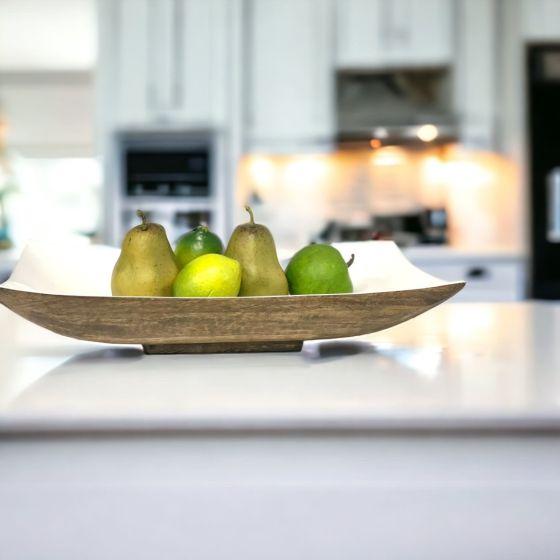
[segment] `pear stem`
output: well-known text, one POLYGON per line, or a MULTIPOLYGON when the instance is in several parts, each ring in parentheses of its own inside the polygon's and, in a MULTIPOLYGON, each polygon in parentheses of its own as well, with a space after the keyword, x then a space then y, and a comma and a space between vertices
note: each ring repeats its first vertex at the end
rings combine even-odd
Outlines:
POLYGON ((250 223, 252 224, 256 223, 254 221, 254 217, 253 212, 250 206, 247 205, 243 208, 249 213, 250 219, 250 223))
POLYGON ((355 255, 353 254, 351 254, 350 260, 346 262, 348 269, 353 264, 355 259, 355 255))
POLYGON ((147 218, 145 214, 142 210, 137 210, 136 214, 142 221, 140 228, 144 231, 147 229, 148 225, 148 223, 147 218))

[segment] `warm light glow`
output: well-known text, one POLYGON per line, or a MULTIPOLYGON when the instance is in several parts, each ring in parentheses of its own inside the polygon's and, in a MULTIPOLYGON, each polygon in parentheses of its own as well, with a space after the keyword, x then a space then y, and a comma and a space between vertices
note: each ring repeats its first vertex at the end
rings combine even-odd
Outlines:
POLYGON ((424 157, 422 165, 423 176, 424 180, 430 183, 440 183, 444 181, 446 177, 446 162, 434 155, 424 157))
POLYGON ((421 174, 420 197, 423 204, 429 208, 441 208, 444 204, 445 189, 447 178, 447 173, 446 162, 438 156, 432 155, 428 155, 423 158, 421 164, 421 174))
POLYGON ((372 156, 371 161, 374 166, 383 167, 390 167, 402 165, 406 163, 406 151, 401 148, 391 146, 378 149, 372 156))
POLYGON ((268 187, 274 179, 275 171, 275 166, 273 162, 270 158, 259 156, 253 156, 249 163, 249 175, 254 187, 268 187))
POLYGON ((448 183, 459 187, 463 186, 468 187, 475 187, 490 184, 494 178, 494 174, 489 166, 476 161, 463 160, 453 161, 446 162, 446 175, 448 183))
POLYGON ((434 140, 438 137, 439 133, 438 128, 434 125, 430 124, 426 124, 419 127, 416 134, 419 139, 424 142, 430 142, 434 140))
POLYGON ((462 306, 460 311, 452 306, 449 306, 446 313, 447 317, 447 330, 448 336, 452 339, 468 340, 473 342, 477 340, 483 340, 500 336, 499 331, 496 327, 497 319, 495 309, 489 306, 479 304, 471 307, 467 306, 462 306))
POLYGON ((238 187, 236 194, 239 207, 256 191, 263 205, 263 220, 271 220, 271 226, 287 248, 303 245, 330 219, 350 221, 362 210, 380 215, 415 212, 420 208, 446 208, 448 215, 448 233, 451 244, 482 247, 520 243, 519 215, 522 211, 519 193, 519 169, 515 163, 495 153, 470 150, 458 146, 434 147, 421 150, 412 150, 399 146, 382 146, 373 150, 367 143, 363 149, 322 154, 290 155, 286 154, 245 155, 240 162, 238 187), (285 215, 293 215, 298 212, 298 216, 286 221, 285 215))
POLYGON ((422 179, 424 183, 431 185, 440 185, 445 184, 449 186, 467 187, 482 186, 489 184, 494 180, 494 172, 501 161, 497 158, 492 159, 479 154, 472 154, 467 155, 453 154, 446 158, 439 157, 435 155, 428 155, 422 158, 422 179))
POLYGON ((373 136, 379 139, 385 139, 387 138, 389 134, 387 129, 383 127, 376 127, 373 131, 373 136))
POLYGON ((516 232, 520 231, 518 220, 520 210, 519 198, 516 194, 517 175, 518 171, 514 163, 499 155, 494 153, 457 148, 446 153, 445 173, 446 177, 446 205, 449 215, 449 235, 452 245, 468 243, 470 247, 486 247, 491 243, 498 245, 510 245, 518 239, 516 232), (473 227, 473 216, 476 216, 476 227, 473 227))
POLYGON ((369 144, 372 149, 377 149, 383 146, 381 140, 375 138, 371 140, 370 140, 369 144))
POLYGON ((311 186, 315 186, 317 182, 325 177, 327 169, 327 160, 318 156, 302 156, 300 157, 295 157, 286 163, 284 171, 284 180, 287 184, 296 185, 303 187, 311 186))

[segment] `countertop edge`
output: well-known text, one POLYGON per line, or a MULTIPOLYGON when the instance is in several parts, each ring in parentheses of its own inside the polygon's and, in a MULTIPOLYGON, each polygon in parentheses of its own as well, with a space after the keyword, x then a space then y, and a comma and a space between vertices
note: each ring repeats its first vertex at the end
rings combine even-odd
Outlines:
POLYGON ((369 435, 376 436, 460 434, 467 435, 501 435, 560 434, 560 414, 535 414, 526 416, 490 415, 474 417, 456 416, 434 416, 429 418, 410 416, 405 418, 381 417, 369 419, 342 418, 284 419, 237 419, 231 420, 205 419, 147 419, 143 420, 116 418, 99 419, 83 418, 68 419, 10 418, 0 418, 0 438, 13 436, 88 435, 113 436, 135 434, 148 436, 183 435, 206 435, 210 436, 275 434, 282 435, 369 435))

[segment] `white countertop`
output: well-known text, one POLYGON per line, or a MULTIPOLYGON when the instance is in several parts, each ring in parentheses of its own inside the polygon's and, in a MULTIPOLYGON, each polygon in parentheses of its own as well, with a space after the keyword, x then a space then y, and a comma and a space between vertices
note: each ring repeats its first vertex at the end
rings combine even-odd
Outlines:
POLYGON ((270 354, 146 356, 137 347, 121 347, 76 341, 52 334, 16 316, 4 308, 0 308, 0 431, 99 430, 370 429, 374 430, 463 429, 533 429, 560 430, 560 305, 527 303, 508 304, 446 304, 400 326, 366 337, 335 341, 306 343, 302 353, 270 354))

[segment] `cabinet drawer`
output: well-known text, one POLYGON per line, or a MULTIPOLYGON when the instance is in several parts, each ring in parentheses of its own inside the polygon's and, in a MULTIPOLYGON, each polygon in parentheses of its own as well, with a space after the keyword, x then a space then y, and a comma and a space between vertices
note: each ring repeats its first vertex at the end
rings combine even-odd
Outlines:
POLYGON ((414 262, 416 266, 429 274, 448 281, 466 280, 467 285, 454 299, 454 301, 516 301, 524 298, 524 271, 522 263, 490 263, 474 262, 454 263, 414 262))

